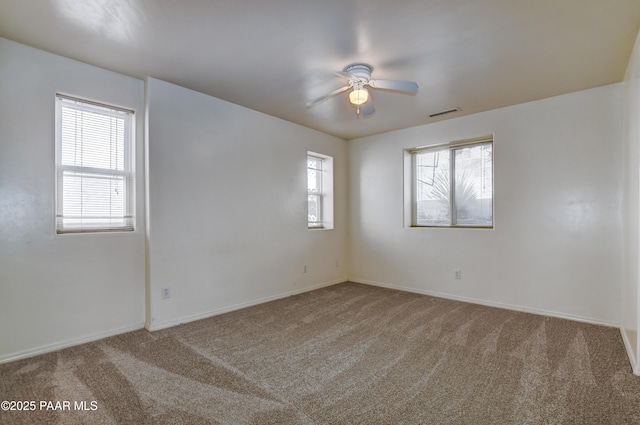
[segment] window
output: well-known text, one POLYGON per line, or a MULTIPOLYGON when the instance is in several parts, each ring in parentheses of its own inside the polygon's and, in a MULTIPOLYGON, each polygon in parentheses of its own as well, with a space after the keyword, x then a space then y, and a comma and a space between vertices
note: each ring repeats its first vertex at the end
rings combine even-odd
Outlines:
POLYGON ((133 112, 70 98, 58 95, 56 102, 56 233, 126 230, 134 230, 133 209, 132 134, 133 112))
POLYGON ((493 164, 492 139, 469 142, 463 142, 439 147, 414 149, 410 151, 413 174, 412 226, 477 227, 493 227, 493 164))
POLYGON ((312 152, 308 152, 307 157, 307 201, 308 225, 309 229, 329 229, 333 228, 333 158, 312 152))
POLYGON ((322 184, 323 158, 311 155, 307 155, 307 160, 308 206, 308 228, 323 227, 322 214, 322 184))

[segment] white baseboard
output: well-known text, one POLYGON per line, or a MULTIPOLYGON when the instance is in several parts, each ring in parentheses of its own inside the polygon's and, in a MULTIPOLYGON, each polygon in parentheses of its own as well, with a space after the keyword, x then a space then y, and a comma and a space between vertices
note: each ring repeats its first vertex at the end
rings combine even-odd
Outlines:
POLYGON ((159 322, 146 323, 145 328, 150 331, 155 331, 198 320, 204 319, 229 312, 276 300, 311 291, 321 288, 337 284, 346 282, 347 278, 341 278, 336 280, 322 283, 300 289, 289 291, 271 296, 245 302, 212 310, 167 321, 159 322))
MULTIPOLYGON (((325 282, 308 287, 287 292, 209 311, 151 325, 147 322, 123 327, 70 339, 25 350, 0 356, 0 364, 6 363, 54 351, 145 328, 151 331, 158 330, 218 315, 256 305, 280 299, 345 282, 347 279, 338 279, 333 281, 325 282)), ((349 281, 369 285, 443 298, 500 308, 560 318, 594 324, 615 327, 619 327, 619 323, 603 321, 591 318, 503 303, 449 294, 415 288, 405 287, 397 285, 357 278, 350 278, 349 281)), ((620 328, 625 347, 635 375, 640 375, 640 371, 633 355, 633 350, 625 332, 620 328)))
POLYGON ((332 281, 325 282, 308 287, 287 292, 247 302, 173 320, 165 322, 157 323, 153 326, 149 326, 149 323, 139 323, 110 330, 91 334, 54 343, 40 346, 8 354, 0 355, 0 364, 6 363, 82 344, 117 335, 145 328, 152 331, 161 329, 213 316, 267 302, 279 299, 333 285, 347 281, 346 277, 332 281))
POLYGON ((0 364, 5 363, 46 353, 86 343, 105 338, 133 331, 145 328, 144 327, 144 323, 139 323, 110 330, 87 335, 37 347, 21 351, 0 356, 0 364))
POLYGON ((633 344, 630 340, 625 330, 620 326, 620 330, 623 342, 629 359, 632 367, 633 373, 638 376, 640 376, 640 370, 638 366, 635 353, 635 349, 633 348, 633 344))
POLYGON ((619 322, 610 322, 592 318, 551 311, 516 305, 456 295, 421 289, 401 286, 397 285, 357 278, 350 278, 349 281, 364 284, 426 295, 442 298, 482 305, 535 314, 565 319, 587 323, 612 327, 619 327, 619 322))

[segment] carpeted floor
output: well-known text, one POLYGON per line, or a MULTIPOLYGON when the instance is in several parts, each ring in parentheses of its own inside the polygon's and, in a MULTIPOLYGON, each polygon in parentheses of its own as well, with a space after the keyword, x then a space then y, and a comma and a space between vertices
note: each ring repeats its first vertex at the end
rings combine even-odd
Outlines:
POLYGON ((522 313, 350 283, 345 283, 157 332, 138 331, 0 366, 0 400, 37 401, 35 411, 0 411, 0 424, 13 424, 343 424, 640 424, 640 379, 632 373, 617 329, 522 313), (70 401, 69 410, 50 410, 56 401, 70 401))

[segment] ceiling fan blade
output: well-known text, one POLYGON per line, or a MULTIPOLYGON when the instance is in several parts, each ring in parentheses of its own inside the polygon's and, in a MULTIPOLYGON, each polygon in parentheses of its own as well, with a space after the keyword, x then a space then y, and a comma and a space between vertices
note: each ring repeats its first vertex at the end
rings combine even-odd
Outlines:
POLYGON ((328 100, 333 97, 351 88, 350 86, 345 86, 331 92, 326 95, 320 97, 310 101, 306 103, 306 108, 310 108, 328 100))
POLYGON ((400 91, 411 93, 416 93, 418 90, 418 84, 414 82, 409 81, 395 80, 370 80, 368 84, 371 88, 382 89, 400 91))

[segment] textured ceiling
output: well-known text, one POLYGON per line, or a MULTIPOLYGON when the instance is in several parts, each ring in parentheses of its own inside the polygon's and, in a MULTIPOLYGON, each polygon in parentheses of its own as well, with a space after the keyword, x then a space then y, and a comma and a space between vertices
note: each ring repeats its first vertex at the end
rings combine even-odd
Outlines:
POLYGON ((343 138, 350 139, 543 98, 621 81, 640 25, 640 1, 634 0, 312 0, 0 0, 0 36, 74 59, 136 77, 151 76, 343 138), (307 110, 305 102, 344 85, 333 73, 354 62, 364 62, 374 66, 373 78, 413 80, 421 86, 416 96, 374 90, 375 114, 359 119, 344 94, 307 110), (435 119, 428 115, 457 106, 461 111, 435 119))

